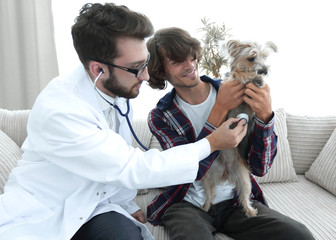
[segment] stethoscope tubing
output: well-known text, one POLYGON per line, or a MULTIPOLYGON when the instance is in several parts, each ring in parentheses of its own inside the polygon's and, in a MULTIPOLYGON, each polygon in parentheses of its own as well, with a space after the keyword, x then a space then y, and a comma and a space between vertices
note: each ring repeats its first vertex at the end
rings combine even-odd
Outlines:
POLYGON ((97 91, 96 83, 100 77, 103 72, 102 70, 97 76, 95 80, 94 81, 94 88, 100 96, 102 98, 110 105, 115 108, 122 117, 125 117, 129 128, 134 138, 139 145, 146 151, 148 151, 148 148, 145 147, 138 138, 133 128, 130 120, 128 115, 129 115, 130 110, 129 99, 126 100, 127 104, 127 111, 124 113, 122 113, 121 109, 115 104, 112 103, 102 96, 98 90, 97 91))

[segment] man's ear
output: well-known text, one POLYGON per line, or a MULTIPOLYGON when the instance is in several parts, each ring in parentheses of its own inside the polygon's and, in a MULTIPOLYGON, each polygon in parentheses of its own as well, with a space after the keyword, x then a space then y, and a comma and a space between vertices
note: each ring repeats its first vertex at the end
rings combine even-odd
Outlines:
POLYGON ((104 72, 104 70, 102 64, 94 61, 91 61, 89 65, 89 69, 91 73, 95 76, 96 76, 102 72, 103 74, 104 72))

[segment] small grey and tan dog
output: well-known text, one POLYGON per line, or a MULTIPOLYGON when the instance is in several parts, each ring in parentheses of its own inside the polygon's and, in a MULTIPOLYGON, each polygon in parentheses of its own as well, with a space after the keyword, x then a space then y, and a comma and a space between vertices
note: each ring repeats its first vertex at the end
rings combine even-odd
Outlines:
MULTIPOLYGON (((230 149, 221 151, 219 155, 205 175, 202 181, 205 190, 206 198, 203 210, 208 211, 216 194, 216 186, 223 181, 227 180, 230 184, 234 185, 238 195, 239 203, 244 209, 246 216, 251 217, 257 215, 257 209, 253 208, 249 199, 251 192, 250 172, 247 163, 247 150, 250 136, 254 128, 255 122, 255 114, 250 107, 245 102, 229 112, 227 118, 235 117, 239 114, 244 113, 248 115, 248 129, 246 135, 237 148, 230 149)), ((229 56, 230 73, 224 81, 230 81, 237 80, 244 84, 252 82, 258 87, 263 87, 265 83, 264 78, 268 73, 269 69, 265 62, 271 51, 277 52, 277 48, 275 44, 271 42, 267 42, 264 46, 255 42, 243 42, 236 40, 229 40, 224 46, 223 50, 221 50, 222 54, 229 56)))

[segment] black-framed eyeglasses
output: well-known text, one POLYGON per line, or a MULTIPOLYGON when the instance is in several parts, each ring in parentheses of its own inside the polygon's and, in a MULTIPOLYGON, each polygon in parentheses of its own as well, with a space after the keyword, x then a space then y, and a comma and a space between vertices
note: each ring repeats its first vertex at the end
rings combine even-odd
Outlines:
POLYGON ((134 74, 136 77, 137 78, 141 76, 144 72, 147 66, 150 59, 150 53, 148 53, 148 56, 145 63, 137 69, 129 68, 122 66, 117 65, 107 62, 100 60, 95 58, 87 57, 87 59, 98 62, 114 67, 128 72, 134 74))

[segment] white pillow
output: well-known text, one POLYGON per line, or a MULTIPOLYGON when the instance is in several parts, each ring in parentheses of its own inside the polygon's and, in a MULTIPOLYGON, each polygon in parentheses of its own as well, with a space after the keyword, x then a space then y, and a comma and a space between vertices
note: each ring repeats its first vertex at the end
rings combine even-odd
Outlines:
POLYGON ((313 182, 324 188, 336 196, 336 127, 335 129, 327 142, 318 156, 312 164, 308 171, 305 174, 306 178, 307 178, 313 182))
POLYGON ((14 167, 17 165, 17 161, 21 158, 22 154, 21 150, 12 139, 9 138, 5 133, 0 130, 0 194, 3 193, 3 188, 8 178, 8 176, 12 169, 14 167))
POLYGON ((336 127, 336 116, 301 116, 287 113, 288 140, 290 144, 291 150, 291 155, 293 160, 294 168, 298 174, 303 174, 308 171, 310 167, 313 162, 317 157, 328 140, 330 138, 331 134, 336 127))
POLYGON ((289 182, 298 181, 298 180, 293 164, 289 143, 287 137, 287 133, 286 114, 283 108, 275 110, 275 120, 274 131, 278 137, 277 148, 277 154, 272 165, 270 169, 266 175, 262 177, 255 177, 259 183, 280 182, 289 182))

